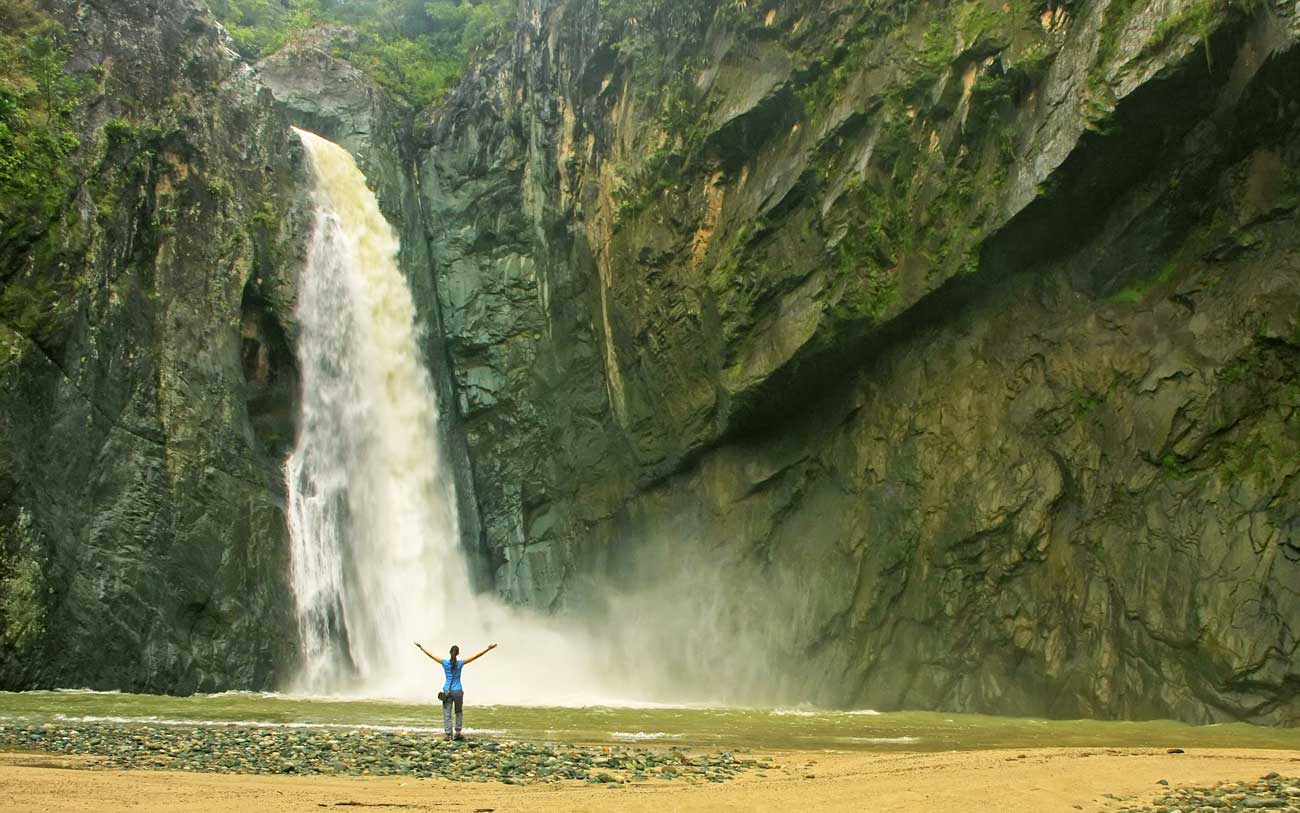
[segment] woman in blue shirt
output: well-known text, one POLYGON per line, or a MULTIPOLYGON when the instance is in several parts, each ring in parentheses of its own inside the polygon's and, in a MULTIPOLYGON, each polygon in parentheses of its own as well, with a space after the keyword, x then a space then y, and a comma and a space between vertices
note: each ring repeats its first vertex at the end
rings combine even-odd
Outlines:
POLYGON ((459 647, 454 644, 450 649, 450 658, 444 660, 426 650, 419 642, 415 642, 416 647, 427 656, 442 665, 445 675, 444 687, 439 697, 442 700, 445 736, 447 740, 453 739, 452 726, 452 710, 454 705, 455 717, 455 740, 463 740, 462 728, 463 716, 463 690, 461 682, 461 671, 463 666, 479 658, 496 647, 494 642, 484 650, 462 661, 458 661, 459 647))

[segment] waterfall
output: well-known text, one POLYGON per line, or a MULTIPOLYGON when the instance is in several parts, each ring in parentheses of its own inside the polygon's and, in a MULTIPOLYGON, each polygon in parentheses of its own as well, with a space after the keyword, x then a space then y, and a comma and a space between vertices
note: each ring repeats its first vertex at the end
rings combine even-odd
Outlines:
POLYGON ((463 658, 499 639, 501 647, 464 673, 469 698, 505 702, 591 702, 594 696, 587 651, 575 646, 574 637, 470 591, 467 565, 460 549, 453 481, 437 441, 438 411, 431 379, 419 351, 415 306, 396 261, 399 241, 382 215, 360 169, 346 150, 312 133, 298 130, 314 172, 314 222, 306 263, 299 280, 296 311, 302 409, 295 446, 285 465, 292 564, 291 581, 297 607, 302 660, 296 690, 313 693, 425 698, 441 687, 442 670, 413 647, 416 640, 444 658, 450 643, 460 644, 463 658))
POLYGON ((297 443, 286 464, 294 587, 305 659, 304 688, 320 691, 339 686, 345 675, 353 671, 361 683, 392 691, 405 682, 398 668, 431 618, 443 617, 468 595, 451 486, 436 442, 437 408, 429 375, 419 355, 413 298, 396 264, 398 241, 348 151, 311 133, 299 131, 315 176, 313 232, 297 298, 298 352, 302 384, 302 411, 297 443))

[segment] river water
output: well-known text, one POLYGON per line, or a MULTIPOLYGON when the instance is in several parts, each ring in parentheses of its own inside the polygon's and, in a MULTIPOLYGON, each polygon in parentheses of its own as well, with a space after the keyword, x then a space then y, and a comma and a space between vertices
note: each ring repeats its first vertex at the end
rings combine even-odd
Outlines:
MULTIPOLYGON (((1076 746, 1185 748, 1212 747, 1300 749, 1300 730, 1233 724, 1194 726, 1168 721, 1128 722, 1062 721, 934 712, 829 711, 806 708, 770 709, 687 707, 599 706, 572 708, 475 705, 472 686, 467 694, 466 727, 471 736, 563 743, 630 743, 717 749, 927 751, 1076 746)), ((0 693, 0 724, 68 721, 178 725, 221 725, 331 727, 386 727, 441 735, 441 705, 381 700, 347 700, 239 692, 177 697, 79 691, 0 693)))

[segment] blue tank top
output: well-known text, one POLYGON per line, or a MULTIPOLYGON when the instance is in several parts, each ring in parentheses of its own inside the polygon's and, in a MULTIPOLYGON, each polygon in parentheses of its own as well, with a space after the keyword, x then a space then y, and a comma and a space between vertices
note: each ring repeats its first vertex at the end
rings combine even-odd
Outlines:
POLYGON ((462 691, 461 678, 461 674, 464 664, 463 660, 457 659, 455 670, 452 669, 450 659, 443 659, 442 664, 445 675, 445 681, 442 691, 462 691))

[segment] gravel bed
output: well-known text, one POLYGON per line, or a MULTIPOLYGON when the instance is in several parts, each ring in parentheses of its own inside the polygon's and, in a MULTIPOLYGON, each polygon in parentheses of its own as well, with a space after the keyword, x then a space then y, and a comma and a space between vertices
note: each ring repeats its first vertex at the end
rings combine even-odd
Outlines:
POLYGON ((100 756, 97 767, 120 769, 160 769, 239 774, 349 775, 433 777, 459 781, 494 781, 508 784, 581 780, 593 784, 620 784, 650 779, 725 782, 746 771, 773 767, 768 760, 759 761, 727 752, 699 754, 675 748, 663 750, 620 746, 581 746, 475 739, 453 743, 435 735, 396 731, 204 725, 192 726, 87 723, 87 724, 0 725, 0 747, 38 750, 59 754, 100 756))
POLYGON ((1203 787, 1170 787, 1157 795, 1150 804, 1125 807, 1120 808, 1121 813, 1220 813, 1242 811, 1281 810, 1300 811, 1300 778, 1280 776, 1276 773, 1271 773, 1253 782, 1225 782, 1203 787))

